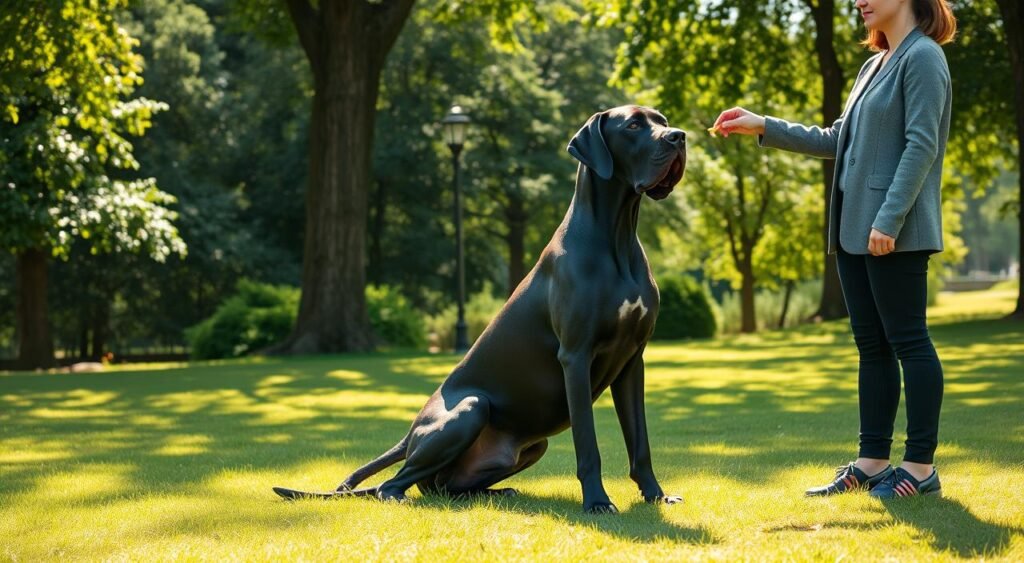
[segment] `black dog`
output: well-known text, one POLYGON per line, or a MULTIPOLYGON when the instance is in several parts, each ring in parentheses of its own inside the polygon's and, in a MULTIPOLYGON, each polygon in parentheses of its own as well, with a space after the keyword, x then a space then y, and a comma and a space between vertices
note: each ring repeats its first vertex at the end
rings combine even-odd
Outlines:
POLYGON ((658 291, 636 232, 641 195, 664 199, 682 177, 685 165, 685 132, 669 127, 666 118, 654 109, 624 106, 593 115, 568 144, 568 151, 580 161, 574 198, 568 212, 536 264, 471 349, 420 411, 407 435, 388 452, 354 472, 332 493, 310 493, 275 487, 275 492, 286 498, 376 495, 379 499, 404 500, 406 490, 415 483, 423 493, 472 494, 515 494, 513 490, 488 488, 536 463, 547 450, 547 438, 571 427, 586 512, 617 512, 603 486, 592 404, 605 389, 610 387, 628 451, 631 475, 646 502, 680 502, 679 497, 665 495, 653 472, 644 408, 644 367, 642 355, 654 327, 659 305, 658 291), (374 488, 354 489, 368 477, 405 458, 405 464, 394 477, 374 488))

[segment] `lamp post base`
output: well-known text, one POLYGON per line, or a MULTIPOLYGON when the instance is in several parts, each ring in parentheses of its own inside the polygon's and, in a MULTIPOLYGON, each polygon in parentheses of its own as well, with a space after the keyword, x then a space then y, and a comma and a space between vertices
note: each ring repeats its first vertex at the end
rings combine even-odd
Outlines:
POLYGON ((465 320, 461 319, 456 323, 455 336, 455 353, 465 353, 469 348, 467 330, 467 325, 465 320))

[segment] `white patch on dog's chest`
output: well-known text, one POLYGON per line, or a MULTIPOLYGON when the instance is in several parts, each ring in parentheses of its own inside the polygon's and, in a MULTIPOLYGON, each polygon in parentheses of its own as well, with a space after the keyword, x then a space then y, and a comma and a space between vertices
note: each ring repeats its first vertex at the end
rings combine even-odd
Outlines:
POLYGON ((640 313, 639 319, 641 319, 648 313, 648 309, 643 302, 642 297, 638 296, 635 302, 631 302, 626 298, 618 309, 619 315, 619 320, 622 321, 634 311, 639 309, 640 313))

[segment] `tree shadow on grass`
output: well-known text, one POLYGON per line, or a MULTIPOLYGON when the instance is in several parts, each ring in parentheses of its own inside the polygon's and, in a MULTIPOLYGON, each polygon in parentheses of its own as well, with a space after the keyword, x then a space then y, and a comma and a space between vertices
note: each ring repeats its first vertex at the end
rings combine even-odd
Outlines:
POLYGON ((513 515, 530 516, 542 516, 555 519, 558 523, 583 527, 627 541, 649 543, 665 540, 672 542, 696 545, 709 545, 721 543, 721 539, 716 537, 707 527, 700 525, 694 527, 684 526, 665 520, 662 511, 683 510, 681 506, 659 505, 636 502, 617 514, 585 514, 579 500, 567 497, 542 497, 520 492, 514 496, 456 498, 432 494, 413 499, 409 505, 420 509, 462 511, 469 511, 481 508, 494 508, 513 515))
POLYGON ((936 550, 950 550, 959 557, 998 556, 1007 550, 1010 546, 1013 535, 1024 533, 1022 528, 984 521, 976 516, 965 506, 956 500, 945 498, 919 497, 921 498, 883 500, 882 504, 896 522, 911 526, 919 530, 936 550))

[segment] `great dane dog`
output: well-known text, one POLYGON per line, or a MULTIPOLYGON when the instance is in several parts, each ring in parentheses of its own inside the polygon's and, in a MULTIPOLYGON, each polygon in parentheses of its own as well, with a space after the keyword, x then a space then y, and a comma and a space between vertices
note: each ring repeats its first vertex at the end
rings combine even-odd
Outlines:
POLYGON ((669 126, 665 117, 654 109, 629 105, 594 114, 569 143, 568 150, 579 162, 575 194, 565 217, 535 265, 477 341, 421 409, 407 435, 386 453, 350 474, 334 492, 312 493, 277 487, 274 492, 285 498, 333 498, 371 495, 383 500, 404 500, 407 489, 416 484, 422 493, 469 494, 515 494, 514 490, 489 488, 538 462, 548 447, 547 439, 571 427, 584 506, 587 512, 618 512, 603 487, 592 403, 610 386, 628 452, 631 476, 647 503, 677 503, 681 497, 665 495, 654 474, 645 417, 643 352, 654 327, 659 305, 658 290, 636 232, 642 195, 658 200, 666 198, 683 175, 685 165, 685 132, 669 126), (376 487, 356 489, 363 480, 402 460, 406 461, 396 475, 376 487))

